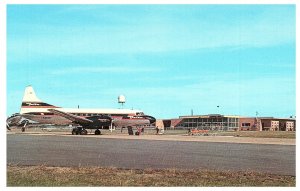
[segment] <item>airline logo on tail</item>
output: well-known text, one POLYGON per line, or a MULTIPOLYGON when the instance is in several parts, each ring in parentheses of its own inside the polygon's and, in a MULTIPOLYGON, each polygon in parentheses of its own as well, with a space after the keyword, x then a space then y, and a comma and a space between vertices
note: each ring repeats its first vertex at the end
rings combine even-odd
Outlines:
POLYGON ((45 103, 41 103, 43 102, 39 103, 26 102, 22 102, 22 107, 47 107, 56 108, 58 107, 45 103))

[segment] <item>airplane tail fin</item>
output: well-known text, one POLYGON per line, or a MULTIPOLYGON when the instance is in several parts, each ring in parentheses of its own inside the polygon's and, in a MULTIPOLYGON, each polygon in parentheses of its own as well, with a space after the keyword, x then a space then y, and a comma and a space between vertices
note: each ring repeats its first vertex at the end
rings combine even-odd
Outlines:
POLYGON ((27 86, 25 89, 25 90, 22 102, 42 102, 36 95, 34 90, 32 86, 27 86))
POLYGON ((22 102, 21 109, 20 113, 23 114, 23 113, 38 112, 42 112, 45 110, 47 113, 47 109, 54 108, 59 108, 57 107, 52 105, 44 102, 37 97, 34 90, 32 86, 27 86, 25 89, 25 90, 22 102))

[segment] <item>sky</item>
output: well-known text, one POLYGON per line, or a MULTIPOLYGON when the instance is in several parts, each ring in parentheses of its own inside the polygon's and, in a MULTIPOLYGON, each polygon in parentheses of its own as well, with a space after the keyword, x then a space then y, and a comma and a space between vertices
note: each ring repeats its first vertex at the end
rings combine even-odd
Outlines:
POLYGON ((176 118, 183 115, 190 115, 192 110, 194 115, 218 113, 228 115, 255 116, 257 111, 259 116, 289 117, 296 114, 296 66, 295 56, 296 46, 295 5, 284 5, 279 5, 7 5, 7 115, 19 112, 25 87, 32 85, 38 97, 46 103, 69 108, 76 108, 78 104, 82 108, 120 108, 116 98, 122 93, 126 98, 125 108, 142 109, 145 113, 158 118, 176 118))

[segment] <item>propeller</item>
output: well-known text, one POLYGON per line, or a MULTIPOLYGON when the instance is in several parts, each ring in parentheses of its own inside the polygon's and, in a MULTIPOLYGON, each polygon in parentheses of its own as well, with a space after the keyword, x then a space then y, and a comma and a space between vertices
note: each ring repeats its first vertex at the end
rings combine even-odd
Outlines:
POLYGON ((6 121, 6 128, 10 131, 11 130, 9 125, 6 121))
POLYGON ((21 117, 19 115, 13 114, 13 115, 7 118, 6 123, 6 127, 9 131, 10 129, 11 131, 10 126, 18 125, 17 124, 21 121, 21 117))

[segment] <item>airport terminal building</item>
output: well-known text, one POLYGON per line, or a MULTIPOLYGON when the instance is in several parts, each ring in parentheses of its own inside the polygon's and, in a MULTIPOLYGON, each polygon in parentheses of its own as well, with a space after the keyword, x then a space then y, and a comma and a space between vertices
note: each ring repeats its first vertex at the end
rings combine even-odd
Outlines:
POLYGON ((172 129, 172 128, 181 129, 195 129, 217 131, 296 131, 296 120, 293 118, 285 118, 263 117, 245 117, 233 115, 207 114, 209 115, 197 115, 181 116, 176 119, 166 119, 158 121, 157 125, 161 127, 172 129))
POLYGON ((239 126, 239 117, 237 116, 230 116, 215 114, 211 114, 209 115, 181 116, 178 118, 182 119, 182 124, 181 124, 184 128, 191 129, 195 128, 203 130, 213 130, 217 131, 219 130, 223 131, 234 130, 234 131, 238 130, 239 126))

